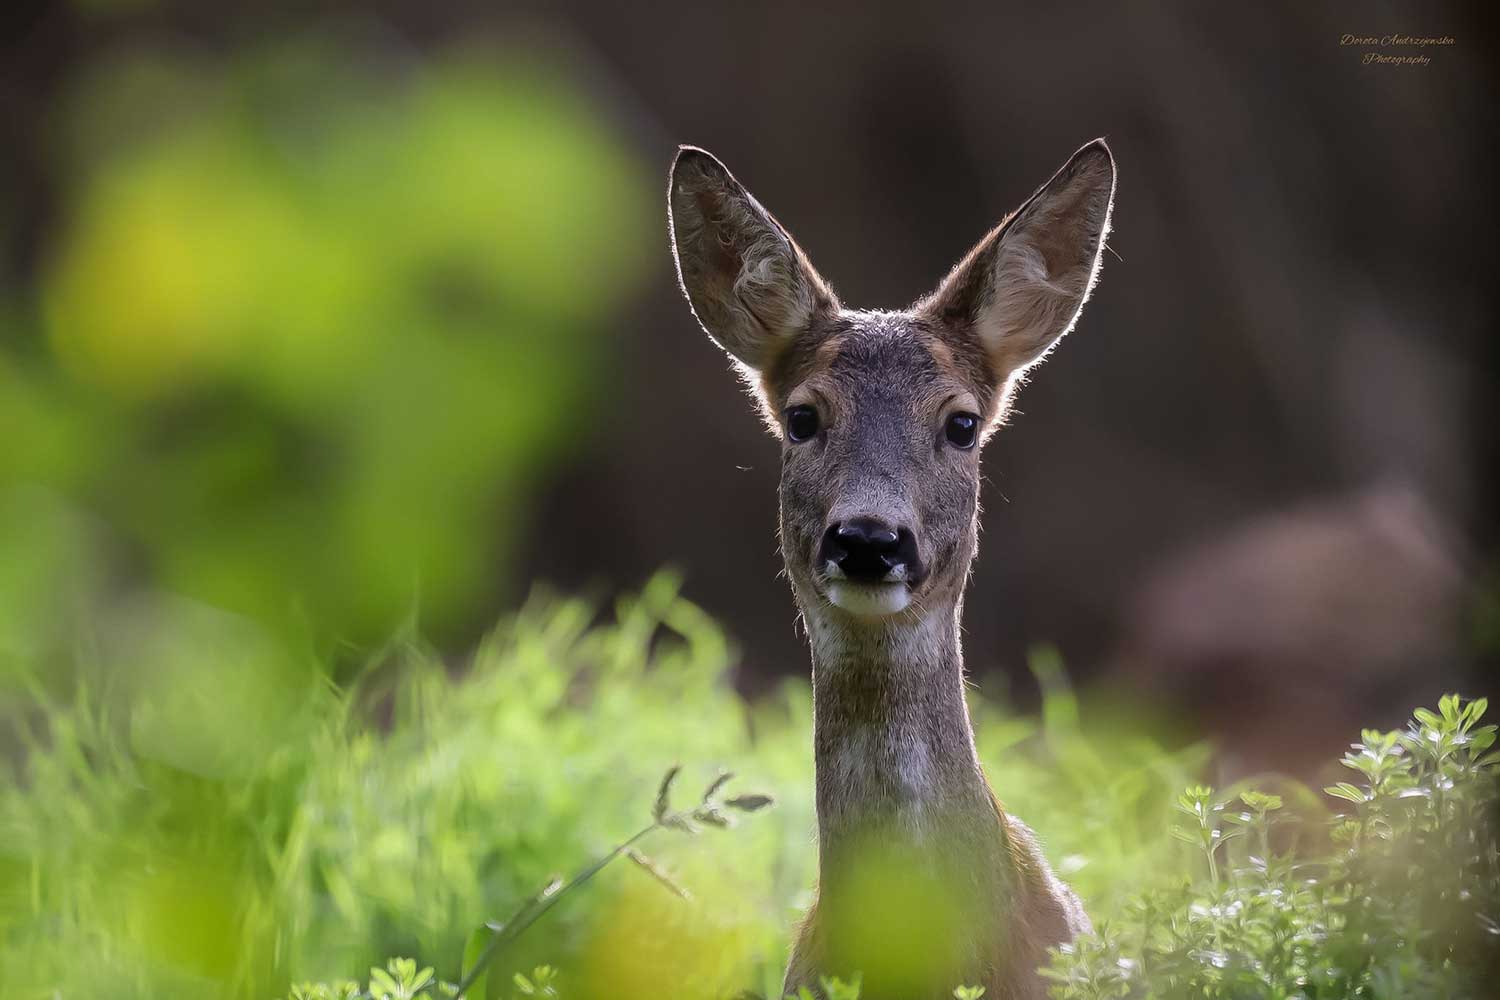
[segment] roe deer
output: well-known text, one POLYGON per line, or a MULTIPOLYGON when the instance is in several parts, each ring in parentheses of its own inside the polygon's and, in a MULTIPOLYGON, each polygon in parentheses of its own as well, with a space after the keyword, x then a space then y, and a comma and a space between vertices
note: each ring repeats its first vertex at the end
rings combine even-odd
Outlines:
POLYGON ((673 164, 668 195, 669 226, 680 284, 702 328, 732 357, 781 443, 780 538, 786 569, 811 643, 820 893, 796 940, 784 988, 818 990, 820 977, 862 975, 864 1000, 947 998, 957 984, 983 985, 989 1000, 1043 998, 1046 950, 1090 928, 1078 898, 1051 872, 1031 831, 1001 808, 981 771, 964 694, 958 618, 977 537, 980 444, 1002 423, 1018 382, 1075 323, 1097 277, 1112 210, 1116 168, 1105 142, 1089 143, 967 255, 930 296, 902 312, 845 310, 790 235, 710 153, 682 146, 673 164))

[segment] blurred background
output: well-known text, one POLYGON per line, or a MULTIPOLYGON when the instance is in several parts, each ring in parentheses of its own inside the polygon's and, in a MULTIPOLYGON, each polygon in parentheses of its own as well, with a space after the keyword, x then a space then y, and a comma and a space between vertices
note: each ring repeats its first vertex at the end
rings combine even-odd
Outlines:
POLYGON ((1078 680, 1111 686, 1286 764, 1336 738, 1305 724, 1329 711, 1366 719, 1471 675, 1497 629, 1480 596, 1495 573, 1493 281, 1493 25, 1464 5, 1291 6, 1226 12, 1173 3, 1079 15, 1056 4, 984 4, 922 17, 896 5, 631 8, 606 3, 297 5, 83 0, 7 7, 0 67, 0 646, 12 661, 73 642, 67 608, 117 609, 170 593, 357 658, 407 622, 445 649, 463 650, 537 581, 612 591, 670 565, 739 643, 738 684, 751 693, 807 669, 774 539, 778 453, 675 291, 662 216, 664 168, 679 141, 716 151, 798 236, 847 303, 896 308, 926 292, 965 249, 1089 137, 1107 135, 1122 166, 1113 253, 1079 332, 1039 373, 987 458, 985 535, 966 617, 971 671, 1024 706, 1036 698, 1021 663, 1031 643, 1056 642, 1078 680), (1455 38, 1421 67, 1368 66, 1340 36, 1400 30, 1455 38), (1255 722, 1286 719, 1271 747, 1249 747, 1255 722))
MULTIPOLYGON (((1359 724, 1397 725, 1412 704, 1483 685, 1500 652, 1496 506, 1495 15, 1476 4, 1119 5, 1080 11, 1061 4, 886 5, 381 2, 366 4, 22 0, 0 12, 0 707, 22 719, 80 683, 126 691, 132 752, 189 774, 227 775, 283 739, 281 726, 323 683, 365 670, 395 636, 421 636, 451 668, 539 584, 606 597, 674 567, 687 597, 724 625, 734 687, 755 697, 808 670, 775 540, 778 450, 678 295, 668 253, 663 200, 667 164, 678 142, 711 148, 793 232, 848 304, 898 308, 924 294, 979 237, 1090 137, 1108 137, 1121 170, 1111 257, 1079 329, 1025 388, 1013 423, 987 449, 983 546, 965 612, 967 663, 987 696, 1028 710, 1039 701, 1027 650, 1053 643, 1083 697, 1181 741, 1212 736, 1225 773, 1305 768, 1338 752, 1359 724), (1367 65, 1342 34, 1451 35, 1424 66, 1367 65)), ((0 752, 24 760, 22 729, 5 728, 0 752)), ((182 868, 167 899, 198 879, 182 868)))

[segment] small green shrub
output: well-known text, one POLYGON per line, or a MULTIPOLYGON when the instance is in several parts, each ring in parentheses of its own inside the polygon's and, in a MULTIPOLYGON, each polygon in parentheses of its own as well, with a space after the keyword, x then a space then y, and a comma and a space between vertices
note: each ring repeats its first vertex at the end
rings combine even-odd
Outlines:
POLYGON ((1357 774, 1324 790, 1347 807, 1320 828, 1292 831, 1306 822, 1288 813, 1280 796, 1249 790, 1226 796, 1200 786, 1189 788, 1177 805, 1188 820, 1172 833, 1195 848, 1202 860, 1193 875, 1148 887, 1094 935, 1061 949, 1050 972, 1059 1000, 1153 997, 1261 998, 1367 997, 1372 999, 1489 996, 1484 967, 1494 961, 1500 932, 1500 849, 1496 836, 1497 777, 1496 726, 1479 724, 1487 701, 1444 696, 1437 712, 1419 708, 1405 733, 1366 730, 1340 762, 1357 774))

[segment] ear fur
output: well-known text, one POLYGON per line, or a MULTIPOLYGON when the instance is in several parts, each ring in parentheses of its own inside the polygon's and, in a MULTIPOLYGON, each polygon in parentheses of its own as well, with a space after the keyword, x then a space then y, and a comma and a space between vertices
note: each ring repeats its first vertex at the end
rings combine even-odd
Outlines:
POLYGON ((1042 359, 1074 325, 1096 282, 1110 225, 1116 181, 1115 160, 1103 139, 1096 139, 1078 150, 1055 175, 977 245, 917 309, 950 328, 956 327, 982 346, 998 384, 1005 384, 1042 359))
POLYGON ((718 345, 744 366, 756 372, 764 372, 794 338, 808 328, 818 310, 837 310, 837 300, 791 237, 712 154, 694 147, 682 146, 673 162, 668 191, 669 233, 680 286, 701 326, 718 345))

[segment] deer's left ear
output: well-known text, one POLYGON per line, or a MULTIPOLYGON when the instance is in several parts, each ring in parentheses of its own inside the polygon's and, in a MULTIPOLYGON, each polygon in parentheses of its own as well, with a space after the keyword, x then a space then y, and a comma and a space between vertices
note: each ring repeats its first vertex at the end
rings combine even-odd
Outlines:
POLYGON ((991 232, 961 261, 919 310, 978 342, 988 356, 997 381, 1002 382, 1039 360, 1074 326, 1098 275, 1113 204, 1116 173, 1113 157, 1103 139, 1096 139, 1075 153, 1057 173, 1003 223, 991 232))

